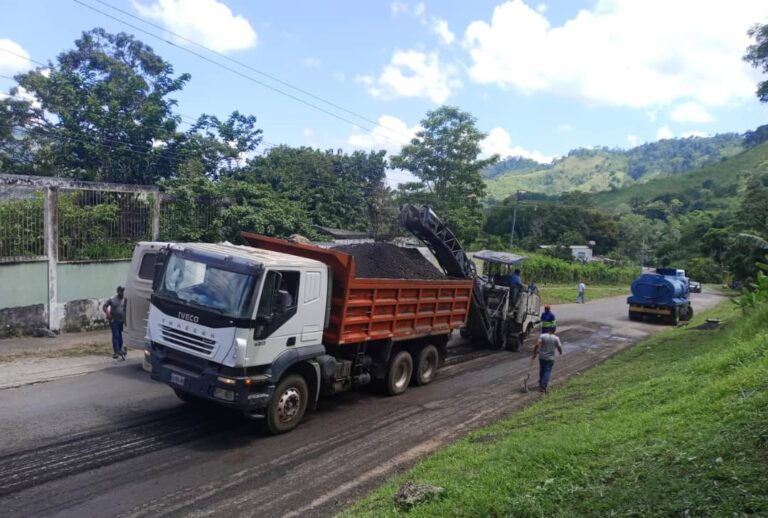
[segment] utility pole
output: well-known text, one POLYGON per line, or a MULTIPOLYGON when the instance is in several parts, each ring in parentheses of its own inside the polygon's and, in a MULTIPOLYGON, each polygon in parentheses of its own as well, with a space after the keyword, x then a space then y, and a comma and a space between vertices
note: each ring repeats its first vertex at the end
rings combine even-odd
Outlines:
POLYGON ((517 206, 519 202, 521 193, 525 192, 517 190, 515 196, 515 203, 513 211, 513 218, 511 231, 510 242, 510 248, 512 248, 514 243, 515 230, 516 226, 516 218, 517 206))
POLYGON ((513 214, 512 226, 510 240, 510 248, 514 247, 513 246, 515 233, 516 220, 517 202, 514 207, 513 214))

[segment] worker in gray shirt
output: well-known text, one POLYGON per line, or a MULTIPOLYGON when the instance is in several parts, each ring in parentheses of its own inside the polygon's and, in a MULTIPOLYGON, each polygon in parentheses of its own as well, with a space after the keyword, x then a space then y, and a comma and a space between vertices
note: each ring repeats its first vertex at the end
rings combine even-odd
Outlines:
POLYGON ((544 328, 536 344, 531 358, 535 358, 538 353, 539 359, 540 370, 539 385, 540 391, 546 392, 555 359, 555 350, 562 356, 562 345, 560 340, 550 328, 544 328))
POLYGON ((122 334, 125 318, 125 306, 126 302, 124 296, 124 287, 118 286, 116 290, 116 295, 105 302, 103 309, 109 322, 112 334, 113 358, 125 360, 125 356, 126 352, 123 346, 123 341, 122 334))

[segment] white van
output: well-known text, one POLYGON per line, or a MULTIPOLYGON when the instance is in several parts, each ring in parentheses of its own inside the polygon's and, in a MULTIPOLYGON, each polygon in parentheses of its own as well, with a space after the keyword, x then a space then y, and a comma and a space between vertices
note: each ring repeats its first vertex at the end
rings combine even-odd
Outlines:
MULTIPOLYGON (((146 331, 155 264, 157 252, 169 244, 164 242, 139 242, 135 245, 127 279, 125 285, 126 308, 125 327, 123 335, 125 346, 144 351, 147 344, 146 337, 146 331)), ((144 357, 143 366, 144 370, 150 371, 151 367, 144 357)))

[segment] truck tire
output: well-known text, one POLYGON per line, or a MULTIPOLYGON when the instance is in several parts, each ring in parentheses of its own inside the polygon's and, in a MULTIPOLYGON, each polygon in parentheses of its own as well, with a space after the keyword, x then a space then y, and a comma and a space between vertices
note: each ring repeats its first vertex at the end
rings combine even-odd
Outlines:
POLYGON ((414 381, 417 386, 426 385, 432 382, 436 375, 439 364, 439 354, 437 348, 433 345, 427 345, 420 350, 414 371, 414 381))
POLYGON ((685 321, 689 321, 693 318, 694 312, 692 306, 689 305, 686 309, 685 313, 681 316, 681 320, 685 321))
POLYGON ((642 316, 640 312, 636 312, 630 310, 628 314, 628 316, 629 320, 634 321, 638 321, 642 320, 642 316))
POLYGON ((410 354, 406 351, 399 351, 389 363, 385 377, 385 391, 388 395, 393 396, 401 394, 407 389, 411 379, 413 371, 413 360, 410 354))
POLYGON ((669 318, 669 323, 676 326, 679 322, 680 318, 679 311, 677 307, 674 307, 669 318))
POLYGON ((274 435, 290 431, 299 424, 306 410, 309 396, 308 386, 304 378, 297 374, 290 374, 281 380, 275 390, 265 415, 268 429, 274 435))

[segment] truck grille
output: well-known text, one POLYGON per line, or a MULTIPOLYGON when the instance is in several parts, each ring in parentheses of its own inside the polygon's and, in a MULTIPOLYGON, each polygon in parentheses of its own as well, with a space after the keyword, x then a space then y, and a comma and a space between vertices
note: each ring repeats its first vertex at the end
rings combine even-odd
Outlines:
POLYGON ((191 350, 199 353, 208 354, 212 353, 215 349, 216 341, 212 339, 203 338, 194 334, 179 330, 169 326, 161 325, 161 331, 164 340, 171 344, 191 350))

